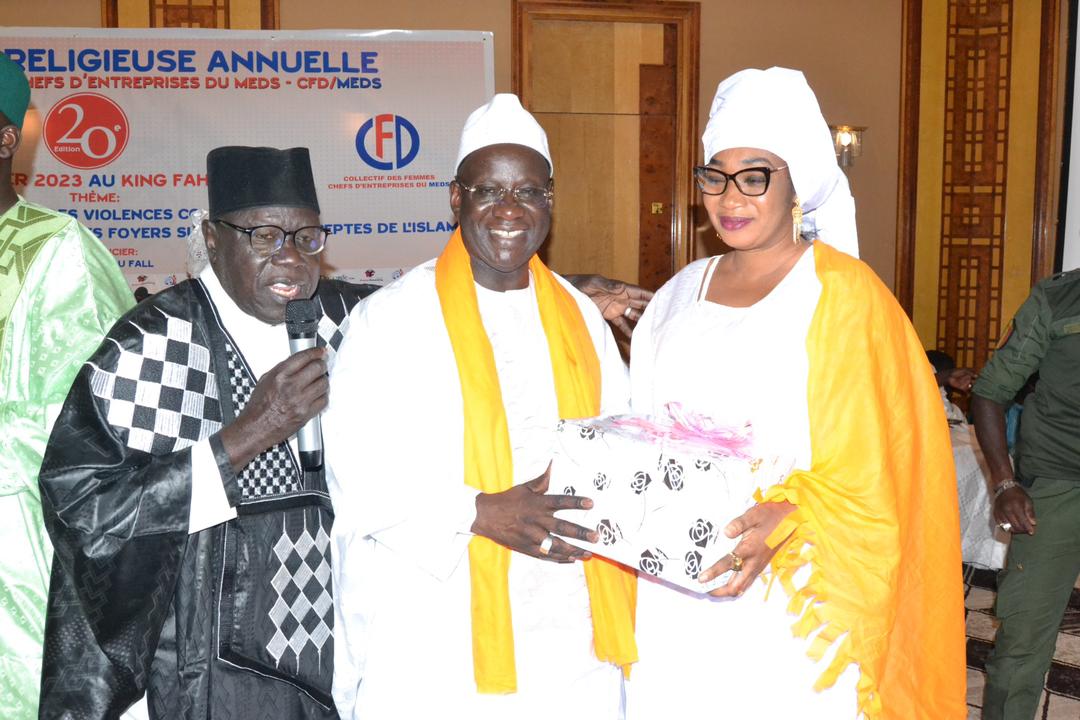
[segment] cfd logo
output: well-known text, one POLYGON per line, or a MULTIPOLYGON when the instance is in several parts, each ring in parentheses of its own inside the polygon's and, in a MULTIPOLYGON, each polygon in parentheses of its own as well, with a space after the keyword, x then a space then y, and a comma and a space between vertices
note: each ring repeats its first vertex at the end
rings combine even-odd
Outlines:
POLYGON ((58 161, 74 168, 86 170, 102 167, 116 159, 125 149, 129 136, 129 126, 127 117, 121 108, 109 98, 95 93, 78 93, 65 98, 52 107, 43 123, 43 139, 48 150, 58 161))
POLYGON ((358 155, 367 164, 376 169, 386 171, 403 168, 415 159, 420 149, 420 138, 415 126, 404 117, 391 114, 380 114, 370 119, 362 125, 356 135, 355 144, 358 155))

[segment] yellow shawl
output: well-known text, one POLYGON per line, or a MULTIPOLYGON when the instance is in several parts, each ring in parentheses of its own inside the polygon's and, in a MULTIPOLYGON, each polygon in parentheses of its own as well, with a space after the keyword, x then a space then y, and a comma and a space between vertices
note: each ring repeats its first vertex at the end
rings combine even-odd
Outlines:
POLYGON ((956 477, 946 422, 922 344, 896 300, 865 265, 820 242, 814 244, 815 264, 823 289, 807 338, 810 373, 808 391, 812 452, 811 470, 794 472, 783 484, 764 492, 763 500, 788 500, 798 507, 768 539, 772 546, 794 533, 775 556, 772 567, 791 598, 789 611, 802 614, 793 629, 802 638, 820 629, 809 653, 817 659, 844 633, 833 662, 816 684, 819 689, 832 685, 846 666, 855 661, 862 671, 858 686, 860 712, 872 720, 930 718, 937 720, 966 717, 965 643, 956 477), (813 570, 807 586, 795 593, 791 580, 795 571, 808 562, 813 570))
MULTIPOLYGON (((486 493, 502 492, 512 487, 512 460, 507 423, 493 353, 479 313, 470 260, 458 228, 436 262, 436 288, 458 368, 464 400, 465 484, 486 493)), ((549 345, 560 418, 592 417, 599 413, 601 386, 600 365, 588 330, 575 301, 536 255, 529 262, 542 323, 549 345)), ((508 582, 510 550, 479 535, 470 541, 469 551, 472 591, 472 623, 474 675, 480 693, 512 693, 517 688, 508 582)), ((590 600, 596 657, 626 668, 638 659, 633 631, 637 577, 629 570, 596 556, 584 565, 590 600)))

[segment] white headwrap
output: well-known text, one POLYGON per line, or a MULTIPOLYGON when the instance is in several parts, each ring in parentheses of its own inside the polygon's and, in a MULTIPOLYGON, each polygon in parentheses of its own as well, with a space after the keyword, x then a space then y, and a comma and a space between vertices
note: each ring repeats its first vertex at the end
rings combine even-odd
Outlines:
POLYGON ((553 165, 545 131, 528 111, 524 109, 516 95, 508 93, 495 94, 489 102, 473 111, 466 121, 463 129, 456 163, 454 168, 455 172, 462 162, 470 153, 487 146, 506 143, 526 146, 541 154, 547 161, 553 177, 553 165))
POLYGON ((768 70, 748 69, 739 72, 719 83, 702 139, 706 163, 722 150, 738 147, 756 148, 766 150, 780 157, 787 163, 796 194, 803 206, 803 231, 855 257, 859 256, 854 203, 846 176, 837 164, 832 138, 817 101, 802 72, 774 66, 768 70))

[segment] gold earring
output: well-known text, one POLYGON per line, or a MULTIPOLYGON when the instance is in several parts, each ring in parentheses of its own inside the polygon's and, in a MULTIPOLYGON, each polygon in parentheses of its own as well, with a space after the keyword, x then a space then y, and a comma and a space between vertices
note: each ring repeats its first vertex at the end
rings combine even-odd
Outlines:
POLYGON ((793 239, 793 243, 798 244, 800 237, 803 212, 799 198, 796 196, 794 199, 794 203, 792 211, 793 239))

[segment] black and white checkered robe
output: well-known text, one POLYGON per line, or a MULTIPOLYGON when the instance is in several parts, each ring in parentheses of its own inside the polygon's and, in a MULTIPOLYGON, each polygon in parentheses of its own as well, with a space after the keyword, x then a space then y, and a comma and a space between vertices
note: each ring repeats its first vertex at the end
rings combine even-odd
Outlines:
MULTIPOLYGON (((151 718, 220 719, 336 718, 330 694, 333 652, 329 538, 333 516, 321 472, 304 474, 287 443, 268 449, 235 476, 216 434, 239 414, 256 384, 201 282, 191 280, 149 298, 123 317, 80 371, 53 431, 40 475, 45 521, 55 547, 45 638, 41 717, 113 718, 147 692, 151 718), (209 438, 238 518, 192 535, 187 534, 191 487, 191 446, 209 438)), ((353 306, 374 288, 322 280, 318 292, 325 314, 319 328, 320 343, 335 352, 353 306)))

